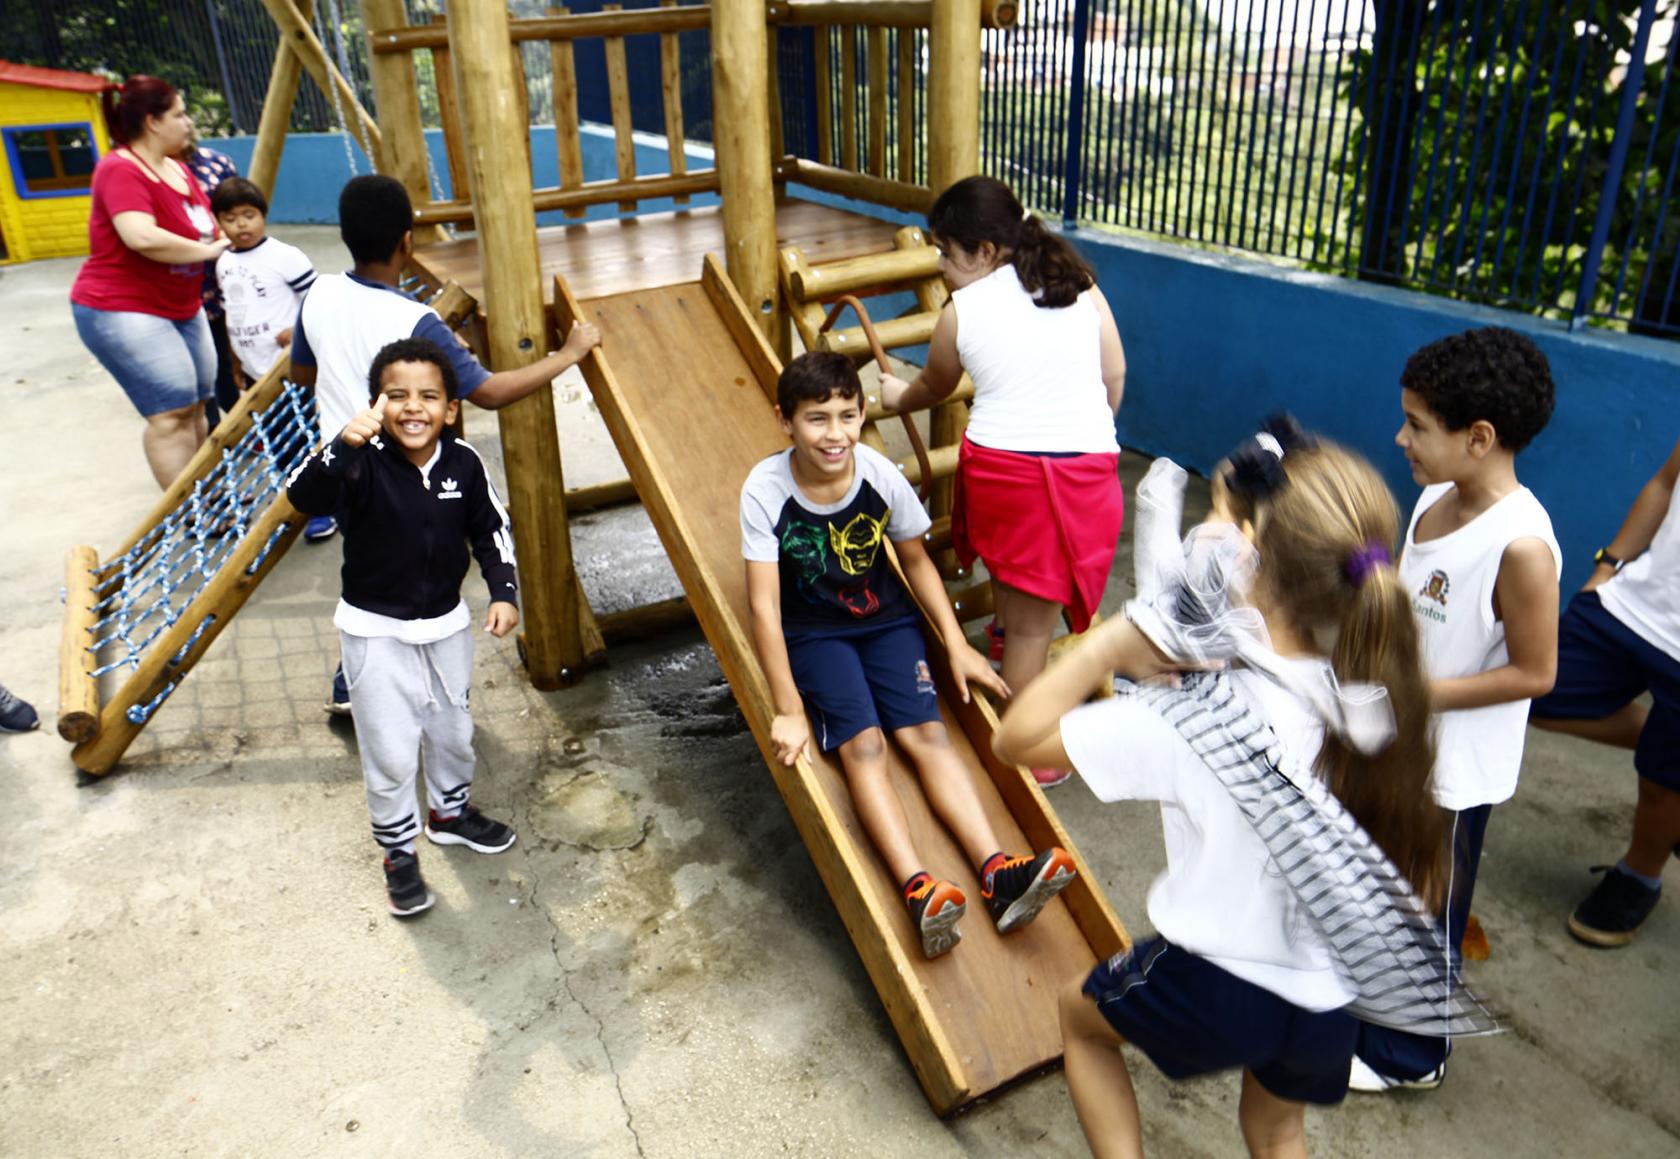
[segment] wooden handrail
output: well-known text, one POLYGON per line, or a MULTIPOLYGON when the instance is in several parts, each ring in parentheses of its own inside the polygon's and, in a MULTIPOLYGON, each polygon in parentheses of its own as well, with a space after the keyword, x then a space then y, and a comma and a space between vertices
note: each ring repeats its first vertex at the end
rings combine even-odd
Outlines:
MULTIPOLYGON (((532 206, 537 213, 570 209, 608 203, 717 192, 720 186, 716 169, 705 169, 684 174, 642 177, 629 181, 608 180, 588 183, 576 189, 547 188, 533 191, 532 206)), ((433 202, 415 209, 414 219, 417 224, 465 223, 473 220, 474 210, 472 203, 464 201, 433 202)))
MULTIPOLYGON (((570 40, 593 37, 617 37, 710 29, 712 8, 708 3, 690 6, 612 11, 513 19, 508 22, 513 42, 570 40)), ((374 53, 410 52, 419 49, 430 49, 447 46, 447 30, 441 25, 430 27, 389 28, 368 33, 374 53)))

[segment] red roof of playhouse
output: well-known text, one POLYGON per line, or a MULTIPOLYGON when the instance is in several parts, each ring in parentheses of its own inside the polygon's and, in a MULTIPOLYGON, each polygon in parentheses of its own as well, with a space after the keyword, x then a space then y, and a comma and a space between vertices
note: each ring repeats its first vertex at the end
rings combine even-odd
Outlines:
POLYGON ((35 87, 87 93, 98 93, 104 90, 109 84, 104 78, 85 73, 31 66, 0 60, 0 81, 35 87))

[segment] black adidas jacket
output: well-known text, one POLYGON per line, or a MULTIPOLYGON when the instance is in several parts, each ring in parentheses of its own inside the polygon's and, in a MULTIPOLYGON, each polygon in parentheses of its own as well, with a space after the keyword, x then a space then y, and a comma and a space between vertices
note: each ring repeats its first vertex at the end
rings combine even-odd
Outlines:
POLYGON ((446 428, 440 438, 438 455, 425 473, 410 462, 395 441, 377 436, 361 447, 347 447, 339 437, 315 451, 293 472, 287 487, 288 498, 299 511, 313 515, 336 515, 344 533, 342 593, 346 602, 365 611, 404 620, 436 618, 455 608, 468 567, 469 541, 493 600, 516 602, 517 581, 511 522, 476 451, 446 428))

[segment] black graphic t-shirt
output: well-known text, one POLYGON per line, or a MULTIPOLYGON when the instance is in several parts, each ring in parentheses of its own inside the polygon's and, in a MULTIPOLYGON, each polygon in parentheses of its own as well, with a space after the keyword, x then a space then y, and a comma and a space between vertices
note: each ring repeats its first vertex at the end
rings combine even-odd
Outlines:
POLYGON ((843 500, 831 505, 814 504, 802 495, 792 475, 791 449, 766 459, 754 468, 743 487, 741 503, 742 551, 748 561, 779 563, 783 629, 786 636, 842 630, 868 620, 899 618, 914 613, 915 605, 881 548, 884 540, 900 541, 923 535, 932 524, 914 491, 890 459, 860 444, 854 448, 855 467, 852 484, 843 500))

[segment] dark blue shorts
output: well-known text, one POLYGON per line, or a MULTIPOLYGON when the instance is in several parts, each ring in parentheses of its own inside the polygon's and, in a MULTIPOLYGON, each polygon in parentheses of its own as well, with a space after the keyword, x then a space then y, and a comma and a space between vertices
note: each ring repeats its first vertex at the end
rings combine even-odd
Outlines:
POLYGON ((1341 1010, 1318 1013, 1308 1012, 1196 955, 1158 937, 1095 967, 1082 988, 1121 1037, 1141 1049, 1162 1073, 1174 1080, 1242 1068, 1248 1069, 1269 1093, 1286 1100, 1334 1106, 1345 1098, 1358 1029, 1356 1018, 1341 1010))
POLYGON ((1609 716, 1649 690, 1654 703, 1635 750, 1634 765, 1640 777, 1669 789, 1680 790, 1680 662, 1654 646, 1604 608, 1596 591, 1578 593, 1572 598, 1559 624, 1557 679, 1552 691, 1532 703, 1531 716, 1544 719, 1591 720, 1609 716))
POLYGON ((889 732, 939 720, 937 693, 927 661, 923 638, 917 618, 901 618, 885 624, 830 634, 812 634, 788 639, 787 647, 792 674, 810 715, 816 740, 821 751, 828 753, 869 728, 880 727, 889 732))

